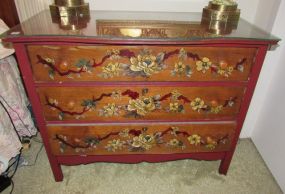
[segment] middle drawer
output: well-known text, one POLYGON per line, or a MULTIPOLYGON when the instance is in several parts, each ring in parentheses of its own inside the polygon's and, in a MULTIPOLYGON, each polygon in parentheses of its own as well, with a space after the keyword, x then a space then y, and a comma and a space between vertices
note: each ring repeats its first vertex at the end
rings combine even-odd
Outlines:
POLYGON ((112 86, 95 86, 91 87, 41 87, 37 89, 43 109, 44 114, 46 121, 74 121, 119 122, 124 122, 141 120, 146 121, 172 121, 205 120, 214 119, 218 120, 227 119, 234 119, 239 112, 240 106, 245 89, 244 87, 195 87, 155 86, 122 86, 118 87, 112 86))

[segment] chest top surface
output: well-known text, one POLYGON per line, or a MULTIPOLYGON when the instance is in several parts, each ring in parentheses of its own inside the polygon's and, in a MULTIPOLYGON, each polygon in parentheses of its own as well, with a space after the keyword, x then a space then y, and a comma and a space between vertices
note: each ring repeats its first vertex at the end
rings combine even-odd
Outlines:
POLYGON ((229 42, 229 41, 262 42, 268 44, 275 44, 280 39, 262 30, 240 18, 238 25, 229 28, 220 24, 205 24, 201 23, 201 13, 171 12, 136 12, 114 11, 91 11, 90 17, 80 18, 52 18, 50 12, 47 10, 36 15, 2 35, 8 42, 17 42, 42 41, 54 39, 61 41, 63 40, 72 42, 77 41, 84 42, 89 39, 96 40, 147 42, 157 41, 169 43, 174 42, 178 43, 187 41, 192 42, 211 41, 209 42, 222 41, 229 42))

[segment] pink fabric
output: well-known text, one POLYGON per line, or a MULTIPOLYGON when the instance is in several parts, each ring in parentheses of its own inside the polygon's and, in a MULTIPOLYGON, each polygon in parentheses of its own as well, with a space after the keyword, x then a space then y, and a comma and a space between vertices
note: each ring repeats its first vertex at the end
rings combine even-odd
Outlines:
MULTIPOLYGON (((3 59, 0 59, 0 100, 5 106, 12 118, 14 124, 20 136, 30 136, 35 135, 37 131, 31 118, 30 112, 27 108, 28 102, 21 80, 15 59, 12 55, 3 59)), ((10 159, 18 154, 21 147, 21 144, 8 117, 6 113, 2 107, 0 107, 0 156, 10 159)))

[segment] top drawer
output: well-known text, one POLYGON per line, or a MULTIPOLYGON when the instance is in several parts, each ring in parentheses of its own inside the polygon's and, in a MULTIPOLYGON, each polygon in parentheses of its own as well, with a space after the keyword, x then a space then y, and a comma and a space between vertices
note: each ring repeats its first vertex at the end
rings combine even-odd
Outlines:
POLYGON ((187 46, 183 47, 165 46, 111 46, 107 45, 91 46, 55 46, 29 45, 27 48, 34 74, 35 81, 63 81, 67 82, 74 81, 228 81, 247 81, 256 52, 256 48, 240 48, 218 47, 201 47, 187 46))

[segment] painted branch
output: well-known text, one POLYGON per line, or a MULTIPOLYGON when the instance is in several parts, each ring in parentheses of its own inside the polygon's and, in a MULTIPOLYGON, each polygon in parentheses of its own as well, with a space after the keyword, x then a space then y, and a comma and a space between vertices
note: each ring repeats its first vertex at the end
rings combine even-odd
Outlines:
POLYGON ((42 63, 40 64, 48 65, 53 71, 57 72, 60 76, 64 76, 68 75, 72 73, 76 74, 80 74, 81 73, 86 71, 82 69, 84 68, 80 68, 80 69, 76 71, 74 70, 70 70, 63 72, 62 72, 52 63, 48 62, 39 55, 37 55, 38 61, 37 63, 42 63))
MULTIPOLYGON (((192 101, 190 100, 186 97, 182 95, 178 97, 178 100, 183 100, 185 104, 186 103, 190 103, 192 101)), ((167 94, 162 97, 161 97, 160 101, 162 101, 166 100, 172 96, 172 95, 173 94, 169 93, 167 94)))
POLYGON ((130 97, 130 98, 135 100, 136 99, 139 97, 139 93, 131 90, 129 89, 122 93, 123 96, 127 96, 126 95, 130 97))
POLYGON ((123 57, 129 57, 127 58, 135 57, 135 56, 134 52, 131 52, 131 51, 127 49, 122 49, 124 50, 120 50, 120 54, 119 55, 123 57))
POLYGON ((195 62, 197 60, 201 60, 198 54, 194 54, 190 52, 187 52, 187 57, 192 58, 195 62))
POLYGON ((95 98, 93 96, 93 102, 97 102, 102 100, 104 97, 108 97, 112 96, 112 93, 109 93, 107 94, 104 93, 99 96, 101 97, 95 98))
POLYGON ((176 50, 169 52, 164 55, 163 61, 167 60, 168 58, 174 55, 180 54, 179 53, 179 51, 181 50, 177 49, 176 50))
POLYGON ((58 135, 56 133, 55 138, 55 139, 68 146, 74 149, 79 148, 81 148, 86 149, 90 147, 90 145, 84 145, 86 146, 78 145, 74 145, 68 142, 62 138, 58 135))
POLYGON ((72 115, 72 116, 75 115, 82 115, 86 112, 89 111, 90 108, 88 108, 84 107, 82 111, 78 112, 72 112, 63 110, 62 108, 58 106, 53 103, 50 103, 47 96, 45 97, 46 99, 46 103, 48 104, 45 104, 56 109, 65 114, 72 115))
POLYGON ((234 69, 236 69, 237 71, 238 67, 238 66, 243 65, 247 60, 248 59, 244 58, 242 60, 237 63, 234 69))

